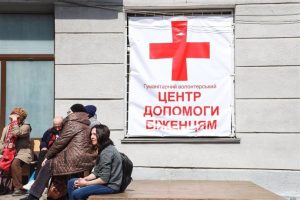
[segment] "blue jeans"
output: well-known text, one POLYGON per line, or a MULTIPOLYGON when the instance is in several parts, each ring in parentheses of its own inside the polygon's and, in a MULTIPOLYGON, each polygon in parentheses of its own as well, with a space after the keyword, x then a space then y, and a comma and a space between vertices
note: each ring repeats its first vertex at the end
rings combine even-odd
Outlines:
POLYGON ((77 178, 74 178, 68 181, 68 190, 69 200, 83 200, 87 199, 90 195, 104 194, 108 194, 115 193, 115 191, 109 187, 104 185, 96 184, 98 185, 91 185, 79 188, 75 188, 74 185, 75 180, 77 180, 77 178))

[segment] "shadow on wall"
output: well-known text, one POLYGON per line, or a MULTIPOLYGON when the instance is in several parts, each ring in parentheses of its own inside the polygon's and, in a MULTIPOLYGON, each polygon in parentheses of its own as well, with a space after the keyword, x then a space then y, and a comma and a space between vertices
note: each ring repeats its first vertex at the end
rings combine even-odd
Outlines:
POLYGON ((84 2, 77 0, 70 1, 66 1, 62 0, 64 1, 60 1, 60 3, 56 3, 56 10, 62 9, 67 10, 71 10, 65 15, 66 12, 56 12, 55 14, 55 18, 58 19, 95 19, 99 20, 116 19, 118 18, 118 13, 123 11, 123 0, 106 0, 92 1, 86 0, 88 1, 84 2), (89 12, 87 12, 87 9, 89 9, 89 12))
POLYGON ((113 19, 118 18, 118 12, 122 12, 123 0, 57 0, 33 1, 29 2, 28 0, 16 0, 4 1, 0 0, 0 13, 4 14, 7 13, 11 14, 16 13, 28 14, 26 13, 35 14, 53 14, 55 6, 59 7, 60 6, 64 7, 65 10, 67 6, 71 8, 77 7, 81 7, 81 9, 87 8, 91 8, 91 12, 87 13, 88 12, 83 12, 83 14, 79 16, 77 11, 72 15, 68 14, 67 18, 62 14, 54 18, 63 19, 77 19, 77 18, 84 19, 113 19), (96 13, 100 13, 99 15, 95 14, 96 13), (98 11, 101 10, 101 12, 98 11), (99 18, 96 17, 99 16, 99 18))
POLYGON ((57 5, 55 14, 55 18, 58 19, 95 19, 100 20, 117 19, 118 17, 118 13, 122 12, 123 6, 123 0, 114 0, 105 2, 100 0, 100 1, 89 3, 88 2, 84 3, 80 2, 81 3, 77 3, 74 1, 66 3, 60 3, 55 5, 57 5), (59 13, 60 9, 67 10, 69 10, 69 12, 60 12, 59 13), (88 13, 87 9, 89 9, 88 13))
POLYGON ((35 41, 39 40, 50 41, 54 41, 54 19, 88 19, 100 21, 102 20, 117 19, 119 12, 122 12, 123 6, 123 0, 88 0, 84 1, 76 0, 52 0, 52 4, 50 1, 44 1, 48 3, 39 3, 31 2, 25 3, 21 1, 12 0, 9 2, 0 2, 0 21, 1 27, 5 27, 4 29, 0 29, 0 40, 10 41, 9 40, 35 41))

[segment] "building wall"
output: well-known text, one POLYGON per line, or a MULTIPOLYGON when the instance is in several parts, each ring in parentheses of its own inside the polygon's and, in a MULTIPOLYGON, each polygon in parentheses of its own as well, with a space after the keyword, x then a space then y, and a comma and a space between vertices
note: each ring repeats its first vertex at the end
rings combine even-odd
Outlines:
MULTIPOLYGON (((113 131, 120 131, 118 134, 123 136, 125 117, 124 119, 125 104, 124 100, 125 94, 125 74, 126 70, 125 63, 125 59, 126 55, 125 50, 126 46, 124 32, 125 28, 124 13, 100 9, 85 7, 81 7, 70 5, 60 5, 55 7, 55 109, 57 114, 64 116, 69 107, 73 103, 77 102, 85 104, 92 104, 97 106, 100 121, 108 125, 113 131)), ((113 7, 116 9, 122 9, 122 7, 113 7)))
POLYGON ((129 155, 135 166, 133 174, 134 179, 150 179, 229 180, 249 180, 270 190, 282 196, 293 196, 300 197, 300 49, 300 1, 258 0, 249 1, 195 0, 190 1, 182 0, 163 1, 157 0, 146 1, 129 0, 119 3, 114 2, 110 7, 117 10, 111 10, 67 4, 55 4, 55 111, 57 115, 65 115, 70 105, 77 102, 85 104, 93 104, 97 106, 100 121, 112 129, 112 137, 119 149, 129 155), (183 9, 191 8, 195 9, 208 8, 234 8, 235 14, 235 97, 236 134, 241 140, 241 144, 120 144, 125 134, 126 103, 126 10, 139 9, 159 9, 168 9, 172 8, 183 9))

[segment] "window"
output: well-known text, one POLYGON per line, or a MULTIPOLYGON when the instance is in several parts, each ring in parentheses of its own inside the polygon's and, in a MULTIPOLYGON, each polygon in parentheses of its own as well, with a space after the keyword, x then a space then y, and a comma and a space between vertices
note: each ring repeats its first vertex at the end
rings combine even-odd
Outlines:
POLYGON ((31 124, 33 130, 30 137, 41 137, 44 132, 52 123, 54 112, 54 32, 53 15, 23 14, 0 14, 0 45, 1 77, 1 117, 0 121, 1 129, 8 123, 8 117, 13 107, 20 106, 25 108, 29 113, 26 121, 31 124))
POLYGON ((150 137, 167 138, 175 138, 180 137, 189 138, 208 137, 231 138, 235 137, 233 126, 234 101, 233 86, 234 79, 233 28, 233 11, 205 11, 201 12, 189 11, 172 11, 151 13, 146 14, 128 14, 127 20, 128 24, 128 96, 127 132, 125 138, 146 138, 150 137))

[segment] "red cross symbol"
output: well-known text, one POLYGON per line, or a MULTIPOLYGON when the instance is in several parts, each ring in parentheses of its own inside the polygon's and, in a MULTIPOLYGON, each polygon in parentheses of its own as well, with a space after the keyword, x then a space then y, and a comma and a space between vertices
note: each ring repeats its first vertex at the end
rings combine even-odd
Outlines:
POLYGON ((186 58, 210 58, 210 42, 186 42, 187 36, 187 21, 172 21, 172 37, 173 43, 150 43, 149 48, 150 46, 150 59, 173 58, 172 63, 172 81, 187 81, 187 69, 186 58))

